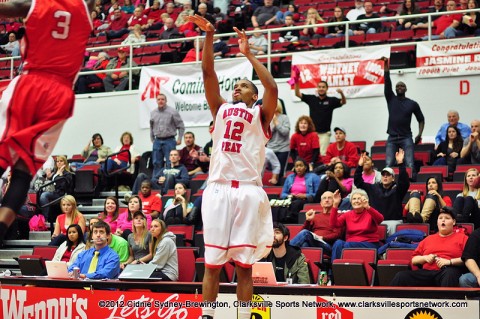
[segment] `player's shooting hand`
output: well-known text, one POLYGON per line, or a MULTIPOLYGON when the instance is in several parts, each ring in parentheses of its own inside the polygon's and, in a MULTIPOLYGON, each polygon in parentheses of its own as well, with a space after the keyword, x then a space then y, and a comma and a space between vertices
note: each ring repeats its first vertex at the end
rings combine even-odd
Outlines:
POLYGON ((215 27, 206 19, 200 16, 195 14, 195 15, 186 17, 187 21, 191 22, 197 25, 202 31, 209 32, 213 32, 215 31, 215 27))
POLYGON ((236 33, 237 33, 239 40, 238 40, 240 52, 246 56, 247 55, 251 53, 247 37, 244 30, 240 31, 238 28, 234 27, 233 28, 236 33))

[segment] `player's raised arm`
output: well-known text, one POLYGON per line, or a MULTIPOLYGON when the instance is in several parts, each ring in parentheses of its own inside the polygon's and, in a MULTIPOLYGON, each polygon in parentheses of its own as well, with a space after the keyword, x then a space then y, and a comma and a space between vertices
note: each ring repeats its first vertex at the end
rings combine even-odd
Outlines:
POLYGON ((204 41, 202 57, 202 68, 206 98, 210 108, 213 118, 216 116, 218 109, 225 101, 220 94, 220 90, 217 75, 214 69, 213 40, 215 29, 213 25, 209 21, 202 17, 197 15, 187 17, 187 20, 197 25, 201 30, 206 32, 205 41, 204 41))
POLYGON ((29 11, 32 1, 30 0, 10 0, 12 1, 5 2, 1 2, 0 5, 0 17, 3 18, 14 17, 12 18, 19 17, 26 17, 29 11))
POLYGON ((267 130, 274 115, 277 104, 278 94, 278 89, 275 81, 273 77, 267 69, 255 56, 250 50, 248 40, 246 35, 244 31, 240 31, 236 27, 232 28, 237 32, 239 39, 239 47, 241 54, 242 52, 252 65, 260 80, 265 89, 263 97, 262 118, 264 129, 267 130))

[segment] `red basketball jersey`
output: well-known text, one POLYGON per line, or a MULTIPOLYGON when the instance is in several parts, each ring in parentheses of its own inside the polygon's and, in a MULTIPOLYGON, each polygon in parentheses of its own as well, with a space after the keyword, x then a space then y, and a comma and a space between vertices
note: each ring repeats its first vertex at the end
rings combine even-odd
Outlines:
POLYGON ((87 41, 93 27, 87 5, 84 0, 33 0, 32 4, 25 23, 26 30, 22 46, 22 56, 24 60, 24 70, 39 71, 54 74, 73 82, 83 63, 87 41))

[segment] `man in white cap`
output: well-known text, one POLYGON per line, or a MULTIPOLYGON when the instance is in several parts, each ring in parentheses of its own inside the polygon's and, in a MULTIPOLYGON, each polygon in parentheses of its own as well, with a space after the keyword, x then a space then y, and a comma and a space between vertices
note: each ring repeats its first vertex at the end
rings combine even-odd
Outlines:
POLYGON ((399 165, 399 177, 397 182, 395 182, 395 174, 392 168, 388 167, 384 168, 381 173, 382 177, 380 183, 373 184, 365 183, 362 178, 363 164, 366 156, 364 153, 360 158, 354 177, 354 183, 357 188, 365 189, 370 199, 371 206, 379 211, 384 217, 382 224, 387 225, 387 235, 391 235, 395 231, 396 225, 402 223, 402 201, 408 190, 410 183, 407 171, 403 161, 405 155, 403 149, 400 149, 395 155, 396 160, 399 165))

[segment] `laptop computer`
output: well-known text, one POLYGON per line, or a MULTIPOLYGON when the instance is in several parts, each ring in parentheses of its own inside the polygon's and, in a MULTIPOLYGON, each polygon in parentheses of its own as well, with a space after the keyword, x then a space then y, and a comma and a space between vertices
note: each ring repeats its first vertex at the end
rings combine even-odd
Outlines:
POLYGON ((71 279, 73 278, 69 275, 68 270, 67 263, 63 261, 46 261, 45 264, 46 264, 47 276, 48 278, 61 279, 71 279))
POLYGON ((254 285, 286 285, 286 282, 277 282, 272 262, 257 262, 252 265, 252 277, 254 285))
POLYGON ((40 258, 19 258, 18 261, 19 266, 21 273, 22 276, 45 276, 46 274, 46 270, 45 266, 40 258))
POLYGON ((118 277, 119 280, 130 281, 160 281, 162 278, 149 278, 157 268, 157 264, 128 264, 118 277))

